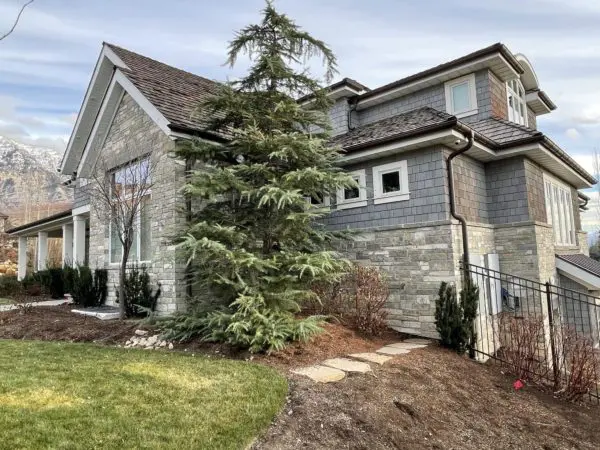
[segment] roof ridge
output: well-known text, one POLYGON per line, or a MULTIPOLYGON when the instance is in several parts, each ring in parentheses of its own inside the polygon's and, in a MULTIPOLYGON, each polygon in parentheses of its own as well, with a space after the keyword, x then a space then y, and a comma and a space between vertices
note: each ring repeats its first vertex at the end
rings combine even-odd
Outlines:
MULTIPOLYGON (((169 68, 170 69, 178 71, 194 77, 199 78, 208 82, 216 84, 221 84, 221 82, 214 80, 208 78, 174 66, 150 57, 115 44, 107 42, 102 43, 114 50, 123 51, 134 55, 137 57, 143 58, 152 62, 169 68)), ((131 68, 129 72, 133 72, 131 68)))

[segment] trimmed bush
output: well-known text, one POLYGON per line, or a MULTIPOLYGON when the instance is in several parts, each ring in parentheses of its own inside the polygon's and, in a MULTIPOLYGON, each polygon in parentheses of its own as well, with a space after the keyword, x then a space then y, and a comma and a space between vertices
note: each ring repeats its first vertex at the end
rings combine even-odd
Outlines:
MULTIPOLYGON (((126 306, 125 306, 127 317, 134 317, 147 316, 155 311, 157 301, 161 292, 161 286, 159 282, 157 291, 153 294, 150 282, 150 277, 145 266, 133 266, 128 272, 125 279, 125 296, 126 306)), ((117 300, 119 304, 119 288, 115 289, 117 300)))
POLYGON ((22 284, 18 281, 16 276, 2 276, 0 279, 0 297, 10 297, 21 293, 22 289, 22 284))
POLYGON ((96 269, 93 273, 88 266, 80 266, 72 272, 73 287, 71 292, 74 302, 83 307, 90 307, 101 306, 105 302, 107 294, 107 286, 108 274, 106 269, 96 269))
POLYGON ((51 298, 55 299, 59 299, 64 298, 65 291, 64 287, 63 268, 51 268, 47 270, 49 283, 48 288, 51 298))

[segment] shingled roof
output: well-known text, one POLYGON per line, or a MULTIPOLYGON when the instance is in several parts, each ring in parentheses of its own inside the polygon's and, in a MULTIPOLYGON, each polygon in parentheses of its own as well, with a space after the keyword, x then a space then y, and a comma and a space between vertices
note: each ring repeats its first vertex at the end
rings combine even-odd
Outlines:
POLYGON ((574 254, 570 255, 556 255, 556 257, 562 260, 572 264, 585 271, 593 275, 600 277, 600 262, 597 261, 585 255, 581 254, 574 254))
POLYGON ((457 122, 456 117, 429 107, 423 107, 405 113, 394 116, 357 128, 346 133, 332 138, 331 143, 335 145, 339 145, 347 151, 355 150, 366 146, 380 144, 385 142, 402 138, 413 134, 454 126, 457 122))
POLYGON ((171 66, 112 44, 106 44, 130 69, 120 69, 136 87, 164 116, 170 123, 171 128, 189 131, 205 131, 210 117, 210 112, 198 110, 198 106, 217 91, 219 83, 171 66))

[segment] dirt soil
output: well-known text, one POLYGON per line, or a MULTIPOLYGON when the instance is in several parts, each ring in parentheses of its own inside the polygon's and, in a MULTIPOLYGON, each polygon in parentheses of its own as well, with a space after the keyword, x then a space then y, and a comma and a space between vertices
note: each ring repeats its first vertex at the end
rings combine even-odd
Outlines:
POLYGON ((514 379, 502 374, 499 365, 483 365, 435 346, 401 355, 383 366, 372 365, 373 375, 350 375, 338 383, 318 384, 305 378, 290 374, 290 391, 288 403, 268 432, 254 445, 255 449, 391 449, 595 449, 600 448, 600 408, 568 404, 530 385, 516 392, 512 386, 514 379))
POLYGON ((0 313, 0 339, 26 339, 49 340, 61 340, 75 342, 94 342, 106 344, 121 344, 131 337, 139 324, 132 321, 102 321, 96 318, 73 313, 69 310, 73 307, 66 305, 61 306, 38 306, 29 308, 26 313, 22 310, 14 310, 0 313))

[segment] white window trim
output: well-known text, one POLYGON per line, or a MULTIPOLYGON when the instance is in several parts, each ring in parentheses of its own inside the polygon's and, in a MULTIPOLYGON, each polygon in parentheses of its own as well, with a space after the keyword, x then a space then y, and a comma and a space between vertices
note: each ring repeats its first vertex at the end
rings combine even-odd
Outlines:
POLYGON ((554 244, 561 247, 572 247, 577 246, 577 230, 575 229, 574 216, 571 188, 561 181, 546 173, 543 173, 544 192, 546 208, 547 223, 553 226, 554 244), (568 204, 566 213, 554 210, 554 205, 557 204, 557 200, 550 201, 547 196, 547 183, 553 188, 558 188, 559 192, 562 190, 567 193, 566 201, 571 200, 568 204), (573 233, 568 238, 566 242, 562 239, 561 232, 564 231, 568 234, 569 230, 573 233), (561 224, 566 225, 566 230, 561 230, 561 224), (559 223, 556 223, 553 216, 557 218, 559 223), (553 210, 548 210, 549 204, 553 210))
POLYGON ((359 197, 356 199, 346 200, 344 195, 345 189, 338 189, 336 197, 336 206, 338 210, 343 209, 347 209, 367 206, 366 177, 366 170, 364 169, 354 171, 347 173, 353 177, 358 178, 359 190, 359 197))
POLYGON ((461 118, 477 114, 478 110, 475 74, 475 73, 454 79, 445 83, 445 89, 446 111, 450 114, 454 115, 458 118, 461 118), (471 109, 464 111, 455 112, 453 104, 452 88, 467 81, 470 100, 471 109))
POLYGON ((404 160, 373 167, 374 204, 379 204, 409 200, 410 195, 407 165, 407 161, 404 160), (396 171, 399 173, 401 191, 387 193, 383 193, 382 175, 396 171))
POLYGON ((331 200, 329 196, 326 196, 323 200, 323 202, 319 204, 312 204, 310 196, 303 197, 309 205, 311 207, 317 209, 329 210, 331 205, 331 200))

